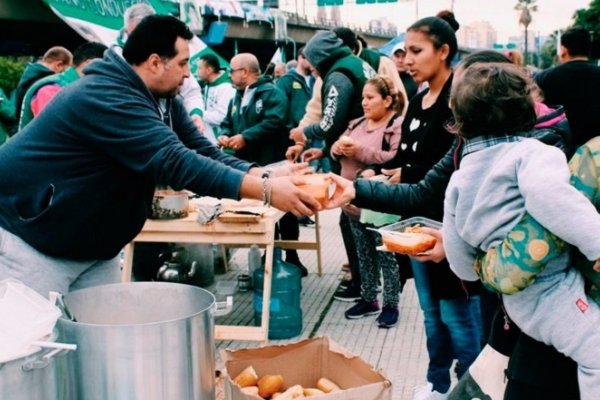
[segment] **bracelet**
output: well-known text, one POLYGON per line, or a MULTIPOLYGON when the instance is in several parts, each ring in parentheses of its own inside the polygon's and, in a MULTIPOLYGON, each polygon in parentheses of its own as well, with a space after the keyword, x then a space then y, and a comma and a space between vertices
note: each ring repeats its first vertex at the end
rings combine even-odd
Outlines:
POLYGON ((262 183, 262 200, 264 205, 269 206, 270 206, 271 202, 271 193, 272 187, 271 182, 269 178, 264 176, 266 174, 263 174, 262 183))

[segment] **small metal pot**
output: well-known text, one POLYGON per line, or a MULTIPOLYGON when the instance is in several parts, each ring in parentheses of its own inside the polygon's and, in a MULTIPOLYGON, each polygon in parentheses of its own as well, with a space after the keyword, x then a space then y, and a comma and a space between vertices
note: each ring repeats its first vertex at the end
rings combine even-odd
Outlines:
POLYGON ((156 190, 152 202, 152 210, 151 219, 173 219, 184 218, 188 216, 189 202, 188 192, 181 192, 170 190, 156 190))

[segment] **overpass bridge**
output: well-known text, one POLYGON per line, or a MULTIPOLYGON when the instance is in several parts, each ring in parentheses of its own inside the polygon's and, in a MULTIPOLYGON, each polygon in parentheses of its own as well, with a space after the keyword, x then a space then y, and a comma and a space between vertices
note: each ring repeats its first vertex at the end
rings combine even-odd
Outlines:
MULTIPOLYGON (((1 0, 0 5, 0 50, 0 55, 30 55, 39 56, 48 48, 54 45, 61 45, 73 49, 85 40, 81 37, 52 12, 43 0, 1 0)), ((283 13, 287 18, 287 40, 276 42, 275 29, 270 23, 257 21, 249 22, 241 18, 204 16, 205 31, 209 30, 211 24, 216 21, 227 27, 221 44, 208 43, 214 50, 226 59, 232 58, 236 51, 255 53, 264 67, 280 45, 286 50, 287 59, 292 59, 296 49, 307 42, 317 30, 330 29, 340 26, 329 20, 311 20, 289 13, 283 13)), ((370 47, 380 47, 394 36, 394 32, 385 32, 367 31, 348 26, 362 35, 367 41, 370 47)))

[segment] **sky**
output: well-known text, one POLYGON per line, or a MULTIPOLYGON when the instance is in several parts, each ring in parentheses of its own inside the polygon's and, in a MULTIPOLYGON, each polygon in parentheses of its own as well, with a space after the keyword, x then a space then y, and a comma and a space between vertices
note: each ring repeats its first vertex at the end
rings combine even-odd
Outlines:
MULTIPOLYGON (((396 3, 359 5, 355 4, 355 0, 344 0, 345 4, 341 9, 342 21, 366 26, 371 19, 386 17, 391 22, 397 24, 400 32, 404 31, 409 25, 417 19, 417 4, 418 6, 418 18, 433 15, 443 9, 449 9, 454 2, 454 12, 459 23, 465 25, 478 21, 489 21, 498 32, 498 42, 507 42, 509 36, 519 36, 523 31, 523 27, 518 25, 519 11, 513 10, 518 0, 400 0, 396 3)), ((593 0, 537 0, 538 11, 533 14, 533 21, 529 28, 533 32, 537 32, 541 35, 547 35, 560 28, 568 27, 572 22, 572 17, 576 9, 586 8, 593 0)), ((316 7, 309 4, 316 4, 316 0, 281 0, 281 3, 292 4, 306 2, 306 15, 316 14, 316 7)))

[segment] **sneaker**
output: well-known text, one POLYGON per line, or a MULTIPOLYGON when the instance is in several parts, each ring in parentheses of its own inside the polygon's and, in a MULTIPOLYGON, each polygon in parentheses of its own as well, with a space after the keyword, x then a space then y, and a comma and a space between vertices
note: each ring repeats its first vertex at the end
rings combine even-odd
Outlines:
POLYGON ((352 287, 349 287, 345 288, 341 288, 334 293, 334 299, 341 301, 350 302, 354 302, 361 299, 360 290, 352 287))
POLYGON ((351 276, 345 276, 340 279, 340 282, 338 286, 338 291, 339 289, 340 288, 347 288, 352 286, 352 280, 351 276))
POLYGON ((300 270, 301 272, 301 276, 304 277, 308 276, 308 271, 306 267, 302 264, 297 254, 288 254, 286 257, 285 261, 292 264, 297 266, 300 270))
POLYGON ((450 390, 444 393, 436 392, 438 391, 433 390, 433 384, 428 382, 426 385, 419 387, 415 388, 414 394, 413 396, 413 400, 447 400, 450 390))
POLYGON ((357 319, 371 315, 379 314, 380 309, 378 303, 376 300, 372 302, 368 302, 361 298, 358 303, 349 309, 345 313, 345 317, 348 319, 357 319))
POLYGON ((399 311, 397 307, 383 306, 381 314, 377 318, 377 325, 381 328, 390 328, 394 326, 398 323, 399 315, 399 311))

